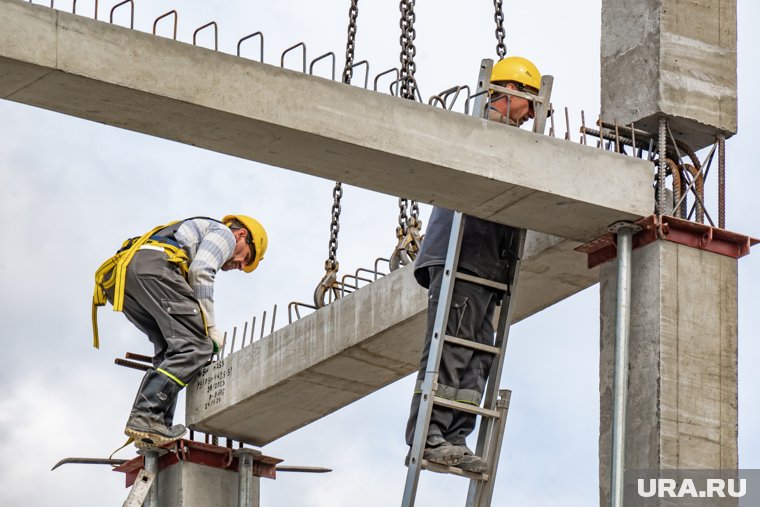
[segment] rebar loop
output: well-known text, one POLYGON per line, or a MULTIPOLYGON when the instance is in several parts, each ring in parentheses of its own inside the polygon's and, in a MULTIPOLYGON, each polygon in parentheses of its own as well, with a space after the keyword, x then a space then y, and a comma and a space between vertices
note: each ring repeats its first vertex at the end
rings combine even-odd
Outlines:
POLYGON ((259 60, 262 64, 264 61, 264 35, 260 30, 251 34, 245 36, 240 39, 237 44, 237 51, 236 53, 239 58, 241 55, 241 46, 243 42, 257 36, 260 37, 260 50, 259 48, 260 58, 259 60))
POLYGON ((218 24, 214 21, 212 21, 196 29, 193 33, 193 45, 197 45, 196 42, 198 33, 206 28, 213 26, 214 28, 214 50, 218 52, 218 24))
POLYGON ((300 42, 288 48, 281 54, 280 63, 281 68, 285 68, 284 61, 286 54, 300 47, 302 48, 302 72, 306 74, 307 63, 306 50, 306 46, 304 42, 300 42))
POLYGON ((178 14, 176 10, 171 10, 161 15, 154 21, 153 26, 152 33, 156 36, 157 29, 157 25, 160 20, 173 14, 174 15, 173 32, 173 39, 176 40, 177 38, 178 14))
POLYGON ((392 88, 392 84, 399 81, 399 69, 394 67, 394 68, 389 69, 380 73, 376 76, 374 80, 373 87, 374 91, 378 91, 378 82, 380 78, 391 73, 395 73, 396 78, 394 82, 389 86, 389 93, 393 96, 397 95, 392 88))
POLYGON ((366 60, 362 60, 360 61, 355 63, 350 66, 352 76, 353 74, 353 70, 358 67, 363 65, 365 68, 364 89, 368 89, 369 71, 369 62, 366 60))
POLYGON ((336 57, 334 52, 330 51, 316 58, 310 63, 309 68, 309 74, 313 76, 313 70, 316 63, 320 61, 329 57, 333 58, 332 59, 331 74, 331 79, 335 81, 336 71, 336 57))
POLYGON ((125 0, 113 6, 111 10, 110 9, 109 23, 113 24, 114 12, 120 7, 126 4, 130 4, 130 29, 134 29, 134 4, 133 0, 125 0))
POLYGON ((434 102, 438 102, 443 109, 452 110, 462 90, 467 90, 467 98, 465 99, 464 112, 465 114, 469 115, 469 101, 471 97, 471 88, 467 85, 461 85, 449 88, 436 95, 431 96, 428 102, 429 105, 435 105, 434 102), (448 98, 453 95, 453 97, 450 104, 447 105, 448 98))

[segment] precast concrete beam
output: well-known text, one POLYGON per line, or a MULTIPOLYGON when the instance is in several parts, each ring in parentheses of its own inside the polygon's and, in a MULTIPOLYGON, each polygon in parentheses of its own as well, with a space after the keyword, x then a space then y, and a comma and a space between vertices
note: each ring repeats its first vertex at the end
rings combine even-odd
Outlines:
MULTIPOLYGON (((411 266, 400 269, 234 353, 206 368, 188 388, 186 414, 188 426, 205 432, 227 436, 256 445, 263 445, 321 418, 417 370, 425 332, 427 309, 427 292, 415 282, 411 266)), ((597 282, 598 270, 587 270, 586 256, 574 251, 578 243, 530 231, 527 237, 515 313, 516 321, 525 318, 597 282)))
POLYGON ((651 165, 641 160, 599 150, 297 72, 252 61, 17 0, 0 0, 0 96, 6 99, 333 180, 392 195, 400 195, 494 221, 585 242, 601 235, 609 224, 619 220, 634 220, 652 212, 651 165))

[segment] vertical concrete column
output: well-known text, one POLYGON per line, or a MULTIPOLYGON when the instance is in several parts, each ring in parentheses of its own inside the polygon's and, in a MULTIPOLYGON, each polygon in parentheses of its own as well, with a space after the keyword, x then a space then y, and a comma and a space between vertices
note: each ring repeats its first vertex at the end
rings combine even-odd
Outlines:
POLYGON ((675 137, 690 144, 695 150, 713 143, 719 133, 728 137, 737 132, 737 111, 736 0, 602 0, 601 76, 601 111, 603 119, 610 122, 617 120, 621 125, 636 122, 637 126, 656 133, 659 116, 667 116, 675 137))
MULTIPOLYGON (((239 475, 235 470, 217 468, 184 461, 181 461, 166 468, 159 473, 158 505, 169 507, 238 507, 239 503, 238 493, 239 475)), ((252 497, 252 507, 260 507, 260 477, 253 477, 250 490, 252 497)))
MULTIPOLYGON (((737 434, 737 259, 666 241, 657 241, 634 251, 629 346, 629 381, 627 405, 625 452, 626 469, 734 469, 738 467, 737 434)), ((615 332, 616 288, 616 260, 601 266, 600 438, 599 452, 600 506, 609 505, 612 399, 615 332)))

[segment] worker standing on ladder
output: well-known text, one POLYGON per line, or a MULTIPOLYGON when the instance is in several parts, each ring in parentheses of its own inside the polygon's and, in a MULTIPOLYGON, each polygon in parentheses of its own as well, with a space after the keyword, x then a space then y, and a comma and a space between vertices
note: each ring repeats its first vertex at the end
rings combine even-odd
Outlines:
POLYGON ((215 277, 218 271, 239 270, 249 273, 256 268, 266 252, 268 240, 265 230, 259 222, 245 215, 227 215, 221 221, 200 217, 188 219, 157 227, 142 236, 126 240, 120 250, 97 270, 93 306, 94 346, 99 347, 96 317, 96 308, 110 302, 116 311, 122 311, 135 326, 147 335, 154 346, 153 368, 147 371, 138 390, 124 433, 139 446, 159 445, 184 436, 184 425, 172 425, 178 394, 211 359, 212 355, 223 347, 223 337, 214 324, 213 293, 215 277))
MULTIPOLYGON (((406 432, 406 442, 411 448, 420 404, 421 388, 424 379, 454 211, 434 207, 421 249, 415 262, 415 277, 422 287, 429 288, 427 330, 406 432)), ((514 228, 468 216, 465 225, 459 258, 458 271, 499 282, 506 281, 510 263, 514 259, 518 233, 514 228)), ((475 429, 476 415, 435 405, 432 410, 423 459, 443 465, 454 466, 473 473, 484 473, 488 467, 486 461, 472 452, 466 445, 466 438, 475 429)), ((436 396, 479 406, 493 358, 491 354, 460 346, 444 344, 438 375, 436 396)), ((455 286, 445 333, 492 346, 495 332, 492 322, 496 306, 503 296, 497 289, 460 280, 455 286)), ((518 57, 506 57, 493 66, 490 83, 537 96, 540 88, 541 76, 536 66, 526 59, 518 57)), ((523 98, 494 92, 490 99, 488 119, 518 127, 534 116, 534 102, 523 98)))

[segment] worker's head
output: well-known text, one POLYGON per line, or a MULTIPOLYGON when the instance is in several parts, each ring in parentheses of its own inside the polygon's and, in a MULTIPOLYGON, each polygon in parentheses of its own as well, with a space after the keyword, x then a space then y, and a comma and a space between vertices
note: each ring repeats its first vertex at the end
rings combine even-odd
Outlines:
MULTIPOLYGON (((541 82, 541 74, 533 63, 524 58, 514 56, 503 59, 493 65, 490 82, 498 86, 538 96, 541 82)), ((503 93, 493 92, 491 96, 491 110, 489 114, 489 119, 503 122, 518 126, 535 116, 533 101, 503 93)))
POLYGON ((225 262, 221 269, 225 271, 235 269, 243 270, 244 272, 249 273, 255 270, 261 260, 263 260, 268 244, 268 238, 265 230, 261 224, 256 220, 246 215, 227 215, 221 221, 230 228, 236 241, 234 250, 230 259, 225 262))

